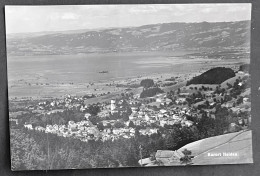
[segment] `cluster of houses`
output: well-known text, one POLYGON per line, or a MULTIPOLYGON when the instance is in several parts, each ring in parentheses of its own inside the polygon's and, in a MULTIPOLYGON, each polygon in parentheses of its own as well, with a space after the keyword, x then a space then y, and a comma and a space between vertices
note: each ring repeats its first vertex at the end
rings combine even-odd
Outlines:
MULTIPOLYGON (((70 121, 69 120, 68 125, 59 125, 55 124, 53 125, 46 125, 46 127, 37 126, 33 128, 32 124, 23 124, 25 125, 23 126, 29 130, 35 130, 41 132, 56 134, 56 135, 66 137, 72 137, 80 140, 86 142, 90 140, 102 140, 102 141, 119 139, 120 137, 125 138, 130 138, 135 136, 136 131, 133 127, 126 126, 122 128, 106 128, 102 130, 99 130, 96 125, 94 125, 89 121, 84 120, 79 122, 70 121)), ((140 129, 139 131, 140 135, 150 135, 156 133, 157 133, 158 129, 156 128, 148 128, 146 129, 140 129)), ((105 123, 107 123, 106 120, 105 123)), ((111 123, 113 122, 108 122, 111 123)))
POLYGON ((63 112, 66 109, 73 109, 83 111, 88 107, 84 105, 84 101, 83 97, 76 97, 69 95, 65 95, 64 99, 55 99, 50 101, 46 101, 40 102, 36 105, 30 105, 26 107, 29 110, 33 112, 31 113, 39 113, 51 114, 59 112, 63 112))
MULTIPOLYGON (((115 123, 120 120, 103 120, 98 123, 102 123, 104 129, 100 130, 97 125, 93 125, 90 121, 91 114, 85 112, 88 107, 81 104, 83 98, 78 98, 67 95, 64 100, 54 100, 51 102, 45 103, 47 102, 40 103, 35 107, 31 109, 32 111, 39 110, 43 110, 46 106, 48 110, 45 114, 55 113, 64 111, 64 109, 54 109, 61 106, 64 108, 76 108, 80 111, 85 113, 85 120, 79 121, 80 122, 69 121, 67 125, 60 125, 56 124, 52 125, 49 124, 45 127, 37 126, 33 128, 32 124, 24 124, 24 127, 30 130, 34 130, 42 132, 55 134, 59 136, 68 137, 73 137, 79 139, 83 141, 94 140, 100 140, 104 141, 109 140, 114 140, 120 138, 130 138, 135 136, 136 131, 135 126, 142 126, 142 128, 138 130, 140 135, 150 135, 158 133, 158 126, 164 127, 167 125, 181 124, 183 126, 192 126, 194 122, 187 120, 184 117, 185 114, 190 114, 191 112, 187 107, 182 109, 170 108, 162 108, 157 111, 147 107, 143 103, 139 108, 136 104, 140 102, 138 97, 134 97, 127 102, 130 107, 132 112, 129 116, 129 120, 124 122, 124 126, 119 128, 115 127, 115 123), (135 125, 131 127, 131 123, 135 125), (154 126, 151 124, 156 124, 154 126)), ((110 104, 106 104, 104 103, 100 104, 102 110, 98 114, 99 117, 104 118, 109 116, 109 114, 117 113, 122 108, 123 100, 111 100, 110 104)), ((155 97, 156 101, 165 105, 166 102, 167 106, 172 100, 166 98, 166 94, 161 94, 156 96, 155 97)))
POLYGON ((129 117, 129 120, 133 122, 136 125, 140 125, 144 124, 145 125, 158 124, 162 127, 166 126, 164 125, 169 125, 180 124, 183 126, 188 126, 188 127, 193 125, 193 122, 189 120, 187 120, 184 117, 185 114, 188 115, 190 114, 190 110, 186 107, 182 109, 171 108, 167 109, 168 108, 162 109, 161 109, 158 111, 153 110, 148 108, 144 108, 137 111, 137 109, 136 107, 132 107, 132 113, 129 117))

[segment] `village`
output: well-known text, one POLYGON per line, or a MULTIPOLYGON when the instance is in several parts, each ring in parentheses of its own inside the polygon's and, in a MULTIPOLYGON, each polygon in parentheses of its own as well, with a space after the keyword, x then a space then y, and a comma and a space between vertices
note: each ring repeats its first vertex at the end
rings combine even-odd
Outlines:
MULTIPOLYGON (((121 137, 126 138, 130 138, 135 136, 136 132, 135 126, 142 126, 143 128, 138 130, 141 135, 151 135, 158 132, 158 126, 163 127, 167 125, 181 124, 183 126, 192 126, 194 122, 184 119, 183 115, 192 113, 186 106, 181 109, 172 109, 162 108, 157 111, 150 109, 143 104, 140 107, 136 106, 140 101, 137 96, 133 96, 136 97, 128 101, 132 112, 129 116, 129 120, 121 122, 123 121, 119 119, 117 120, 104 120, 95 125, 88 119, 92 116, 89 112, 84 114, 85 119, 79 122, 69 121, 67 125, 47 124, 46 127, 37 126, 33 127, 33 125, 29 123, 24 124, 24 127, 30 130, 34 130, 42 132, 49 133, 57 134, 58 136, 69 137, 73 137, 81 140, 86 142, 89 140, 97 140, 101 139, 102 141, 109 140, 113 140, 117 139, 121 137), (102 129, 97 128, 102 123, 102 129)), ((59 104, 64 104, 69 109, 79 109, 80 112, 83 112, 89 107, 81 105, 83 99, 81 98, 72 97, 69 95, 64 99, 66 100, 53 101, 48 104, 46 102, 40 103, 35 107, 30 106, 26 108, 31 110, 35 113, 45 113, 49 115, 55 113, 64 111, 64 109, 54 109, 49 111, 45 111, 43 107, 48 107, 47 110, 51 107, 59 107, 59 104)), ((116 101, 112 99, 109 105, 104 104, 100 105, 103 110, 96 115, 100 118, 104 118, 112 114, 112 115, 118 113, 121 108, 121 113, 123 112, 122 109, 123 100, 116 101)), ((163 94, 159 94, 154 97, 155 101, 154 103, 156 103, 162 106, 165 105, 169 105, 172 101, 166 97, 166 93, 163 94)), ((178 103, 184 99, 182 98, 175 101, 178 103)))
MULTIPOLYGON (((25 121, 23 125, 26 129, 46 133, 50 133, 67 138, 75 138, 85 142, 102 140, 100 141, 115 140, 121 138, 132 138, 138 135, 146 135, 150 136, 159 133, 165 129, 171 128, 171 126, 177 125, 180 127, 192 127, 195 123, 192 119, 195 117, 199 119, 206 113, 207 117, 215 119, 216 106, 228 108, 237 118, 230 124, 230 128, 239 129, 247 127, 250 124, 251 116, 242 116, 244 112, 250 112, 250 88, 244 88, 243 92, 236 98, 232 97, 232 90, 236 87, 242 87, 246 85, 248 74, 243 72, 238 72, 236 77, 231 79, 233 86, 227 81, 224 84, 211 86, 195 85, 184 86, 176 90, 157 94, 151 97, 140 98, 140 94, 135 94, 126 91, 121 97, 100 103, 92 104, 85 104, 86 97, 81 97, 65 95, 63 99, 56 99, 49 101, 45 101, 32 105, 27 106, 25 110, 21 112, 20 116, 28 113, 37 118, 52 117, 52 115, 59 114, 62 116, 66 111, 71 110, 80 114, 81 118, 79 119, 72 118, 67 121, 47 123, 39 125, 32 120, 25 121)), ((10 121, 17 125, 19 122, 19 112, 10 113, 10 121)))

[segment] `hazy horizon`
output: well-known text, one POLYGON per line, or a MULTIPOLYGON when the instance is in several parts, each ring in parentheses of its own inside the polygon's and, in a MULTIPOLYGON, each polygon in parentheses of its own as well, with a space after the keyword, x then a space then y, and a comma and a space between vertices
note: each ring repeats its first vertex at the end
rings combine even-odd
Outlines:
MULTIPOLYGON (((147 24, 139 26, 132 26, 116 27, 110 27, 94 28, 90 29, 86 28, 79 29, 65 30, 45 31, 29 32, 10 33, 7 33, 7 35, 25 34, 36 33, 50 33, 63 32, 82 31, 86 31, 103 30, 109 29, 124 28, 139 27, 148 25, 165 24, 169 24, 167 23, 150 23, 152 24, 147 24)), ((252 21, 250 20, 240 20, 238 21, 227 21, 211 22, 204 21, 200 22, 168 22, 171 23, 204 23, 202 22, 213 23, 232 22, 237 22, 248 21, 252 21)))
POLYGON ((47 33, 68 31, 87 30, 114 28, 137 27, 139 26, 163 23, 173 23, 177 22, 188 23, 213 22, 222 22, 245 21, 251 20, 251 3, 233 3, 223 4, 218 3, 216 4, 159 4, 117 5, 60 5, 38 6, 5 6, 6 26, 6 34, 33 33, 38 33, 45 32, 47 33))

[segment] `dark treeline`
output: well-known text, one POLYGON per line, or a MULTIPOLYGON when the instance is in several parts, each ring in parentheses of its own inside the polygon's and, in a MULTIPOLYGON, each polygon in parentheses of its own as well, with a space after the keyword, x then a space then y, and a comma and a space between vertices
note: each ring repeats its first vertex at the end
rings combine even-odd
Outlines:
POLYGON ((115 141, 95 141, 83 142, 77 139, 60 137, 56 135, 43 133, 35 131, 28 131, 25 129, 18 129, 20 130, 13 129, 11 132, 11 141, 12 163, 12 167, 17 170, 30 169, 38 169, 42 170, 49 169, 83 168, 113 167, 132 166, 137 166, 138 156, 137 142, 133 139, 119 139, 115 141))
POLYGON ((239 71, 250 72, 250 64, 242 64, 244 65, 240 65, 239 70, 239 71))
POLYGON ((235 76, 235 72, 230 68, 220 67, 215 67, 217 68, 213 68, 200 75, 193 78, 187 82, 187 86, 193 84, 220 84, 226 80, 235 76))
POLYGON ((134 138, 127 139, 121 138, 113 141, 109 140, 104 142, 100 140, 96 141, 83 142, 77 139, 60 137, 54 134, 48 134, 32 130, 23 129, 11 129, 11 141, 12 163, 13 169, 18 170, 31 169, 29 170, 41 169, 39 170, 53 169, 82 168, 116 167, 123 167, 138 166, 138 160, 140 159, 139 146, 143 147, 142 153, 143 157, 148 157, 151 153, 155 152, 159 149, 165 149, 165 144, 164 140, 160 134, 155 134, 150 137, 138 135, 134 138))

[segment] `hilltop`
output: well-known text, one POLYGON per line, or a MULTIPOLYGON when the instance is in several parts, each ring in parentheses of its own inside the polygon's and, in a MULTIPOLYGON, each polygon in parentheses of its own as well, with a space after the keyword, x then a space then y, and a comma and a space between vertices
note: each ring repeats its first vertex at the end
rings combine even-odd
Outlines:
POLYGON ((105 29, 70 31, 49 32, 26 34, 13 34, 7 36, 7 46, 9 55, 38 55, 61 54, 95 53, 116 52, 147 51, 161 51, 192 50, 194 51, 218 49, 224 48, 228 49, 241 48, 248 48, 250 45, 250 21, 240 21, 236 22, 220 22, 210 23, 206 22, 196 23, 172 23, 154 24, 137 27, 113 28, 105 29))

